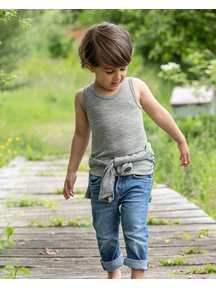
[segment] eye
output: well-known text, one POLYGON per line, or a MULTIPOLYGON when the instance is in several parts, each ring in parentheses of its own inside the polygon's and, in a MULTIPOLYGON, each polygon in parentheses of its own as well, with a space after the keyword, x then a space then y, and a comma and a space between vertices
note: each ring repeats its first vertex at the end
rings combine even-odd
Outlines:
POLYGON ((110 72, 106 71, 107 74, 112 74, 114 72, 112 71, 108 71, 110 72))

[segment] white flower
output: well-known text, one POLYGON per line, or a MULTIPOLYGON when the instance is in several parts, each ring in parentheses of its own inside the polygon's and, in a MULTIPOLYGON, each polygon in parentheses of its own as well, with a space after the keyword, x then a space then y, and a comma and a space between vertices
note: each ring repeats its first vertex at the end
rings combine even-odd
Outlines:
POLYGON ((171 62, 167 63, 169 64, 161 65, 161 69, 164 71, 170 70, 178 68, 180 68, 180 65, 176 63, 171 62))
POLYGON ((207 74, 211 74, 211 70, 206 69, 205 72, 207 74))

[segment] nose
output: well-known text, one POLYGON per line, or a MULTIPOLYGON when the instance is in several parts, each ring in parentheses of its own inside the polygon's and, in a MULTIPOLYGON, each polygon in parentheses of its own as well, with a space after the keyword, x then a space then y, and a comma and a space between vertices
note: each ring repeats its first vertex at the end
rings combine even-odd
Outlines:
POLYGON ((121 71, 116 71, 116 72, 114 76, 114 80, 116 81, 120 81, 121 79, 121 71))

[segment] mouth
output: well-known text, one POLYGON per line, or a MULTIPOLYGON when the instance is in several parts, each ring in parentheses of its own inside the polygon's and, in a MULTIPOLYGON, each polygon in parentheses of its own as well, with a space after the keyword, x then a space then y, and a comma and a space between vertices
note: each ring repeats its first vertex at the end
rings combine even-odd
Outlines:
POLYGON ((113 86, 115 87, 119 85, 121 83, 119 82, 113 82, 112 85, 113 86))

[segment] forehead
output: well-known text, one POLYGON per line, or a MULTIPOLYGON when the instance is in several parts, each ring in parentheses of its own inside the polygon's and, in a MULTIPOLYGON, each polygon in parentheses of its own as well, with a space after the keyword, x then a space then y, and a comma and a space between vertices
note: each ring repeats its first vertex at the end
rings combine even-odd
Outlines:
POLYGON ((127 66, 117 66, 119 67, 114 66, 102 65, 99 67, 104 70, 112 70, 125 68, 127 66))

